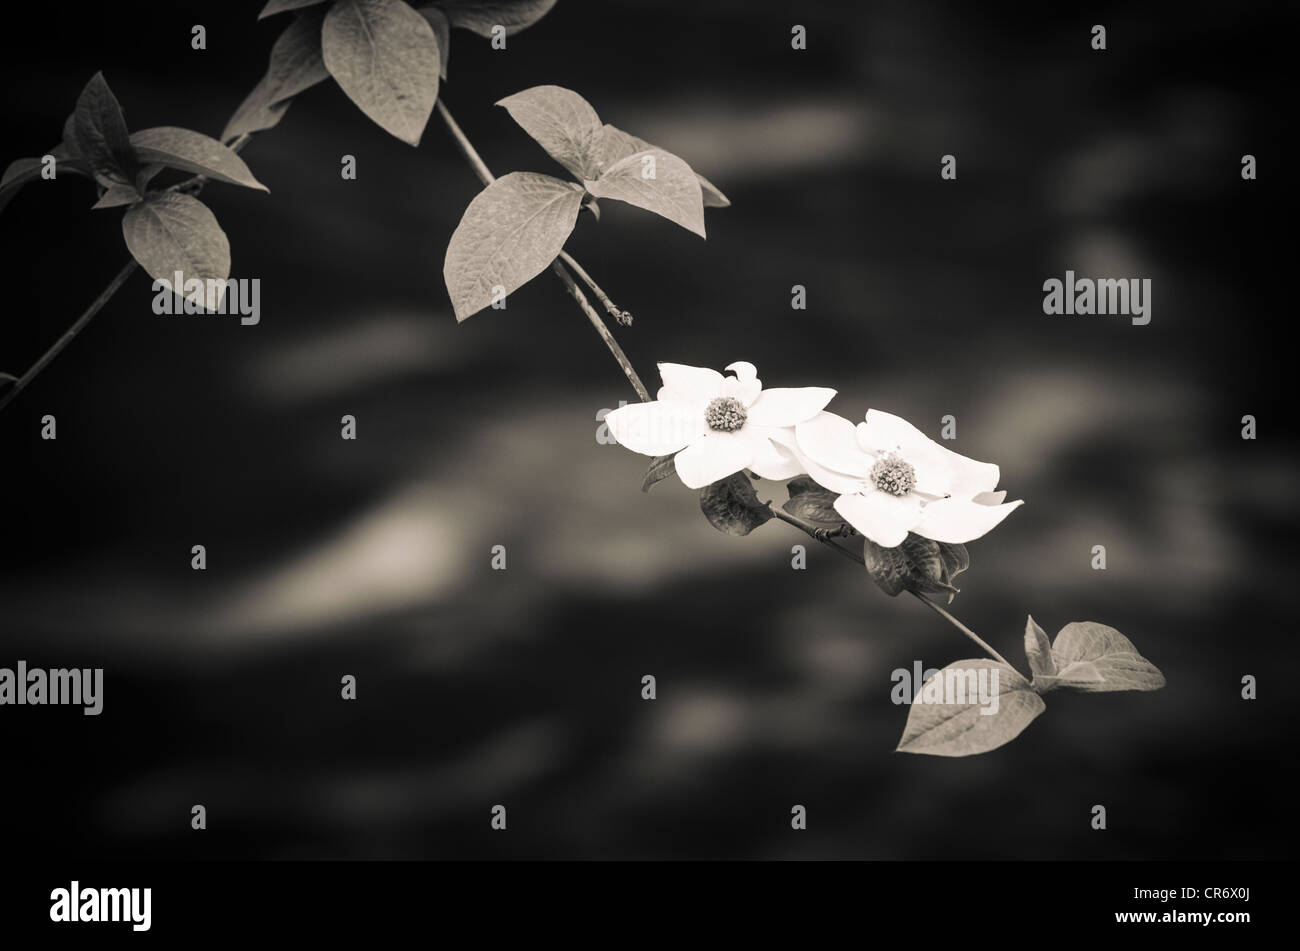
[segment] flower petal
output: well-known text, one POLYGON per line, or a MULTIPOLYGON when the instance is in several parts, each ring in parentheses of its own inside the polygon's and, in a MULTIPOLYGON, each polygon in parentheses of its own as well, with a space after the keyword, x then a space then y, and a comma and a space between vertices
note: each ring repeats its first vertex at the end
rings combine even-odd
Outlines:
POLYGON ((792 478, 806 471, 798 456, 792 451, 774 442, 769 434, 775 431, 764 427, 748 425, 737 434, 748 440, 752 449, 752 457, 749 467, 760 477, 775 480, 782 480, 792 478))
POLYGON ((804 471, 823 487, 840 494, 853 494, 863 491, 864 485, 862 479, 843 474, 823 467, 800 449, 794 430, 788 428, 768 429, 769 437, 780 447, 792 453, 799 461, 804 471))
POLYGON ((746 407, 752 405, 762 390, 762 384, 756 375, 756 367, 751 363, 740 361, 731 364, 725 368, 736 373, 735 377, 727 377, 724 382, 722 395, 729 396, 737 399, 746 407))
POLYGON ((1022 500, 1009 503, 993 505, 982 504, 968 499, 948 498, 929 503, 924 508, 920 519, 913 529, 916 533, 935 541, 953 543, 964 543, 979 538, 995 527, 1015 509, 1023 504, 1022 500))
POLYGON ((796 426, 795 431, 799 449, 821 466, 860 478, 866 478, 873 460, 859 449, 853 425, 850 421, 832 413, 823 411, 796 426))
POLYGON ((844 494, 835 500, 834 507, 847 522, 870 540, 883 547, 892 548, 902 544, 922 513, 921 501, 913 496, 894 496, 872 488, 861 494, 844 494))
POLYGON ((968 498, 978 493, 992 491, 1000 479, 998 465, 979 462, 952 451, 932 440, 911 424, 899 417, 873 409, 868 411, 865 423, 858 424, 857 433, 859 445, 866 451, 896 453, 915 468, 917 475, 917 490, 930 495, 968 498))
POLYGON ((709 368, 700 368, 670 363, 659 363, 658 366, 664 385, 659 394, 660 399, 669 399, 686 402, 698 402, 705 403, 722 394, 724 380, 723 375, 709 368))
POLYGON ((684 484, 690 488, 699 489, 750 466, 753 456, 751 443, 736 433, 708 431, 675 456, 676 471, 684 484))
POLYGON ((701 409, 693 405, 677 401, 656 401, 631 404, 612 411, 605 416, 604 420, 610 432, 619 444, 638 453, 654 456, 676 452, 686 446, 707 428, 701 409))
POLYGON ((764 389, 748 409, 750 421, 762 425, 782 427, 792 426, 810 419, 823 409, 836 394, 835 390, 822 387, 804 387, 800 388, 782 388, 764 389))
POLYGON ((972 497, 972 501, 984 505, 997 505, 1002 503, 1005 499, 1007 494, 1007 490, 1000 490, 995 492, 982 492, 977 494, 972 497))

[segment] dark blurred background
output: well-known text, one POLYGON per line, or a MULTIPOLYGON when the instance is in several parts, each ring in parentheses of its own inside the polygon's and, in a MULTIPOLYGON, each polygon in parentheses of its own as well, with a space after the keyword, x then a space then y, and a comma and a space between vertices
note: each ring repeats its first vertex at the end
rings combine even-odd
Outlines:
MULTIPOLYGON (((953 610, 1018 664, 1027 612, 1053 633, 1070 620, 1099 620, 1123 630, 1169 679, 1157 694, 1050 695, 1048 710, 1007 748, 961 761, 892 753, 907 714, 889 701, 892 669, 973 657, 974 647, 910 598, 888 599, 852 564, 810 544, 808 570, 790 570, 790 546, 808 540, 775 521, 743 540, 714 533, 680 483, 637 492, 646 459, 596 441, 596 413, 633 394, 582 316, 548 275, 458 327, 441 281, 444 247, 478 184, 435 116, 418 151, 385 136, 330 83, 313 88, 243 154, 271 196, 217 184, 204 193, 232 241, 233 276, 262 279, 262 321, 156 317, 141 273, 0 420, 0 665, 106 667, 105 709, 0 708, 5 851, 102 857, 959 858, 1270 858, 1290 855, 1294 708, 1295 443, 1289 399, 1293 189, 1287 169, 1295 8, 1287 3, 987 7, 961 3, 561 3, 502 51, 457 30, 442 96, 494 170, 562 171, 492 102, 531 85, 558 83, 583 93, 606 120, 680 154, 730 196, 733 208, 708 211, 708 242, 639 210, 606 201, 600 224, 584 214, 568 248, 637 321, 618 336, 653 388, 656 359, 711 366, 749 359, 768 385, 832 385, 843 416, 885 408, 937 435, 941 415, 958 417, 957 451, 1001 464, 1004 486, 1028 503, 979 543, 953 610), (1065 272, 1153 279, 1153 320, 1044 317, 1041 283, 1065 272), (508 805, 508 833, 488 829, 492 804, 508 805), (1239 699, 1243 674, 1260 677, 1259 700, 1239 699), (1241 154, 1258 157, 1259 181, 1241 181, 1241 154), (958 181, 939 180, 942 154, 957 155, 958 181), (808 806, 808 831, 790 831, 792 804, 808 806), (341 415, 358 417, 359 440, 340 440, 341 415), (340 155, 357 155, 358 180, 340 179, 340 155), (1258 416, 1260 439, 1240 439, 1242 415, 1258 416), (193 544, 207 545, 208 571, 189 569, 193 544), (58 441, 40 440, 42 415, 58 417, 58 441), (1090 49, 1091 24, 1107 26, 1108 50, 1090 49), (791 285, 807 286, 808 310, 790 310, 791 285), (192 804, 207 806, 209 829, 190 830, 192 804), (808 51, 789 48, 794 23, 808 27, 808 51), (358 700, 340 700, 342 675, 358 677, 358 700), (1109 809, 1107 832, 1088 825, 1095 803, 1109 809), (645 673, 658 677, 658 700, 639 699, 645 673), (489 569, 494 544, 507 546, 508 570, 489 569), (1108 570, 1089 568, 1095 544, 1107 546, 1108 570)), ((215 135, 260 74, 287 16, 257 23, 259 1, 91 4, 4 40, 2 160, 45 153, 90 75, 102 69, 135 128, 179 123, 215 135), (207 26, 208 49, 190 49, 194 23, 207 26)), ((92 212, 90 183, 75 178, 29 185, 0 217, 5 279, 0 371, 22 373, 126 261, 118 210, 92 212)))

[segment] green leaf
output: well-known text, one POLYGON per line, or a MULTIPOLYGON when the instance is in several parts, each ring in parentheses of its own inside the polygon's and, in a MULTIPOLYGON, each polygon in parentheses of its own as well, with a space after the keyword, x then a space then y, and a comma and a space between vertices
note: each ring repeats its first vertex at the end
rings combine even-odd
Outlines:
POLYGON ((178 270, 185 280, 197 279, 205 282, 203 289, 185 293, 183 288, 172 289, 209 310, 217 310, 230 269, 230 253, 228 240, 211 211, 194 197, 172 192, 163 192, 151 196, 127 210, 121 224, 129 251, 151 277, 172 284, 178 270), (207 281, 220 281, 220 285, 208 285, 207 281))
POLYGON ((643 480, 641 491, 648 492, 657 483, 676 474, 675 463, 675 454, 659 456, 653 458, 643 480))
POLYGON ((512 118, 558 162, 580 180, 595 177, 598 173, 599 148, 603 133, 601 123, 594 109, 583 97, 568 89, 552 85, 542 85, 527 89, 498 101, 496 105, 506 108, 512 118))
POLYGON ((1148 691, 1162 688, 1166 682, 1162 672, 1139 653, 1134 645, 1116 629, 1094 622, 1073 622, 1065 626, 1058 634, 1052 647, 1053 659, 1059 671, 1054 684, 1086 692, 1148 691))
POLYGON ((655 213, 676 223, 702 238, 706 237, 701 187, 694 173, 683 160, 663 150, 651 149, 623 158, 605 170, 598 179, 585 181, 586 190, 595 197, 621 200, 655 213))
POLYGON ((266 18, 280 13, 324 3, 327 0, 268 0, 267 4, 259 14, 258 19, 266 18))
POLYGON ((579 186, 543 174, 515 172, 498 179, 481 191, 468 206, 449 243, 444 264, 444 277, 458 322, 491 304, 495 288, 508 295, 548 267, 561 251, 576 222, 583 194, 579 186))
POLYGON ((829 527, 834 527, 844 524, 844 520, 834 508, 833 504, 838 495, 824 488, 805 474, 790 480, 786 487, 789 494, 789 500, 783 504, 783 509, 791 515, 829 527))
POLYGON ((1022 676, 1006 664, 985 658, 956 661, 937 673, 926 685, 943 691, 942 700, 964 700, 959 703, 925 701, 926 687, 921 689, 911 705, 905 729, 896 750, 903 752, 954 757, 983 753, 1002 746, 1020 734, 1045 708, 1045 703, 1022 676), (984 676, 988 706, 970 698, 971 674, 977 679, 984 676), (996 713, 983 712, 992 709, 994 697, 997 705, 996 713), (998 674, 996 689, 992 681, 994 671, 998 674))
MULTIPOLYGON (((604 169, 633 154, 659 148, 645 140, 625 132, 610 124, 604 124, 598 166, 604 169)), ((731 203, 718 189, 703 176, 696 172, 696 177, 701 187, 704 207, 728 207, 731 203)))
POLYGON ((142 199, 141 195, 134 185, 126 184, 115 184, 106 189, 97 202, 93 205, 91 209, 103 209, 132 204, 142 199))
POLYGON ((950 584, 946 577, 938 543, 910 532, 902 544, 893 548, 884 548, 864 538, 864 561, 868 572, 874 582, 891 597, 907 589, 921 594, 934 593, 956 594, 958 590, 950 584))
POLYGON ((295 18, 276 41, 271 50, 267 72, 237 109, 221 134, 222 141, 228 142, 241 135, 264 130, 276 126, 287 110, 291 99, 329 76, 322 57, 321 38, 325 10, 312 10, 295 18))
POLYGON ((101 73, 96 73, 81 92, 74 113, 74 137, 80 156, 84 157, 97 180, 106 187, 114 183, 128 183, 134 178, 138 163, 130 141, 123 113, 120 106, 101 73))
POLYGON ((555 5, 556 0, 442 0, 439 4, 453 27, 466 29, 490 39, 494 25, 504 26, 506 35, 513 35, 537 22, 555 5))
POLYGON ((713 483, 701 490, 700 499, 701 510, 711 524, 721 532, 737 536, 744 536, 773 517, 769 506, 759 501, 753 485, 743 473, 737 473, 713 483))
POLYGON ((428 20, 400 0, 340 0, 326 14, 322 30, 323 63, 349 98, 370 118, 395 137, 411 145, 418 145, 436 99, 440 71, 438 42, 428 20))
POLYGON ((450 34, 450 24, 445 14, 436 7, 430 6, 418 8, 417 11, 430 23, 438 43, 440 58, 440 76, 441 80, 446 80, 449 60, 450 34))
POLYGON ((212 179, 264 191, 269 190, 256 180, 242 159, 232 150, 215 139, 192 130, 176 127, 158 127, 138 131, 129 137, 141 161, 199 174, 212 179))
POLYGON ((1054 677, 1058 671, 1052 653, 1051 643, 1045 632, 1030 616, 1027 621, 1024 637, 1025 650, 1029 665, 1035 684, 1039 683, 1040 679, 1054 677))

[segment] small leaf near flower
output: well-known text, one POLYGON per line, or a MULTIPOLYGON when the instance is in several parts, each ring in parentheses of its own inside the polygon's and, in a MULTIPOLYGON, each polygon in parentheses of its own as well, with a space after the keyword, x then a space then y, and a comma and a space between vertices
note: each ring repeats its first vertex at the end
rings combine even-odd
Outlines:
POLYGON ((675 463, 675 453, 656 457, 652 460, 643 480, 641 491, 646 493, 659 482, 676 474, 675 463))
POLYGON ((835 527, 843 524, 844 520, 833 507, 837 494, 823 488, 805 474, 789 480, 786 487, 790 497, 783 505, 783 509, 793 516, 828 527, 835 527))
POLYGON ((915 534, 909 534, 900 546, 885 549, 868 539, 864 539, 864 562, 873 581, 891 597, 905 590, 912 590, 919 594, 943 593, 952 596, 959 591, 950 583, 940 551, 939 543, 915 534))
POLYGON ((738 472, 707 486, 701 490, 700 499, 701 510, 712 525, 721 532, 743 537, 773 517, 769 506, 759 501, 753 485, 745 475, 738 472))

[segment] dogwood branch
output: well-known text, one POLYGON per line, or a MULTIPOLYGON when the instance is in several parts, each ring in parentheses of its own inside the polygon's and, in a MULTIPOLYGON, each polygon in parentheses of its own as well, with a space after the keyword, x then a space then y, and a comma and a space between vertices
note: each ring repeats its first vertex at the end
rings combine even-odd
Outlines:
MULTIPOLYGON (((138 263, 132 258, 116 275, 72 325, 27 371, 0 394, 0 411, 12 401, 66 348, 116 294, 137 269, 138 263)), ((196 175, 164 190, 192 195, 197 195, 209 179, 204 175, 196 175)), ((230 148, 238 153, 251 137, 246 133, 233 141, 230 148)))
MULTIPOLYGON (((630 361, 565 265, 569 265, 587 285, 610 314, 621 323, 630 323, 630 314, 618 308, 579 264, 566 252, 562 251, 551 267, 606 344, 642 401, 649 402, 652 398, 630 361)), ((489 185, 496 179, 440 98, 436 101, 436 109, 460 150, 484 185, 489 185)))
MULTIPOLYGON (((864 557, 832 541, 830 533, 769 503, 769 509, 774 517, 795 527, 839 553, 865 567, 864 557)), ((909 589, 909 593, 948 621, 995 659, 1014 669, 1013 665, 991 646, 945 609, 918 592, 909 589)))

